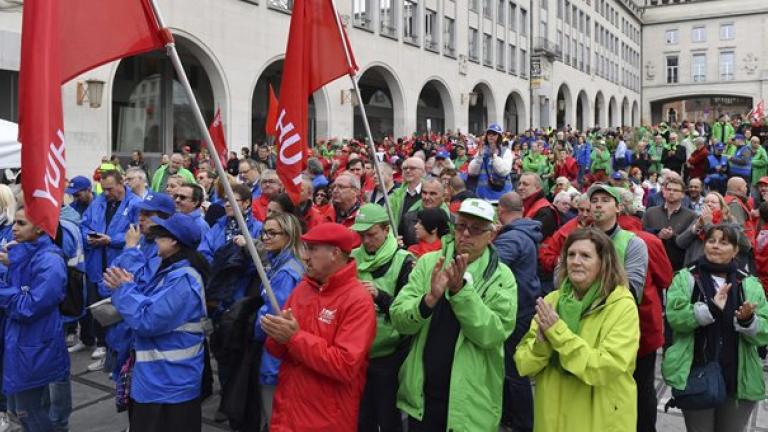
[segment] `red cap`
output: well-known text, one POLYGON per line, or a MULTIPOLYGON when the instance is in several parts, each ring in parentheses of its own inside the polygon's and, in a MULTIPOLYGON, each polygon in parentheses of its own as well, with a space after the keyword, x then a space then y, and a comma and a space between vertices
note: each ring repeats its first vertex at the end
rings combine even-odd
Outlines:
POLYGON ((325 223, 315 226, 300 238, 307 243, 315 243, 326 244, 338 247, 344 252, 349 253, 353 249, 359 246, 361 242, 358 234, 343 225, 335 223, 325 223))
POLYGON ((764 176, 759 179, 757 183, 760 184, 768 184, 768 176, 764 176))

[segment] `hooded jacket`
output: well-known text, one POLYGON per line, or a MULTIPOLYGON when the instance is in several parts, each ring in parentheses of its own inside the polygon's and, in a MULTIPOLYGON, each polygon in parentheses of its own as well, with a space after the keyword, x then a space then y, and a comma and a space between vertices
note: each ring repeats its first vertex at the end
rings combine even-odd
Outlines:
MULTIPOLYGON (((639 319, 634 297, 626 287, 619 286, 614 289, 605 300, 594 305, 582 316, 578 335, 570 330, 563 320, 559 320, 545 332, 546 342, 537 341, 538 324, 534 321, 522 342, 518 346, 514 357, 520 376, 535 377, 536 389, 534 397, 534 432, 591 432, 596 431, 625 432, 635 430, 637 418, 637 391, 633 375, 640 334, 639 319), (552 356, 556 351, 562 368, 552 363, 552 356)), ((558 301, 561 291, 557 290, 546 296, 545 300, 554 307, 558 301)))
POLYGON ((356 266, 353 259, 341 269, 329 277, 325 284, 321 285, 305 275, 286 301, 285 309, 291 309, 300 329, 284 345, 268 337, 266 343, 267 351, 282 361, 279 374, 279 382, 275 393, 270 428, 271 432, 304 431, 351 432, 357 429, 359 407, 366 376, 369 352, 375 336, 376 326, 375 313, 371 296, 357 278, 356 266))
POLYGON ((66 266, 61 251, 46 234, 32 242, 23 242, 9 249, 9 269, 6 279, 0 282, 0 308, 5 314, 4 353, 3 358, 3 393, 9 395, 33 388, 41 387, 53 382, 62 380, 69 375, 70 362, 65 342, 62 318, 59 309, 59 304, 64 299, 67 280, 66 266))
POLYGON ((501 261, 509 267, 514 275, 518 286, 517 307, 518 324, 515 333, 519 330, 523 332, 527 331, 530 320, 534 313, 536 299, 542 295, 541 286, 537 271, 537 249, 543 238, 540 222, 529 219, 522 218, 502 227, 494 242, 495 247, 501 261))

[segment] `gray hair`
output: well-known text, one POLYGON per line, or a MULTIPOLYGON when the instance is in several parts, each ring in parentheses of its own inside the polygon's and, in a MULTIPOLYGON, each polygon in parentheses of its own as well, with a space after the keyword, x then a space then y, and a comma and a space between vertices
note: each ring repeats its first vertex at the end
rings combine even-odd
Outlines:
POLYGON ((625 214, 630 214, 630 215, 635 213, 634 195, 633 191, 625 190, 620 194, 620 204, 624 207, 623 212, 625 214))
POLYGON ((126 170, 126 177, 131 174, 135 174, 140 177, 143 182, 146 183, 147 181, 147 177, 146 173, 142 168, 136 167, 132 167, 126 170))
POLYGON ((307 169, 310 174, 315 175, 322 175, 324 171, 323 172, 323 167, 321 162, 316 158, 312 157, 307 160, 307 169))
POLYGON ((361 190, 361 185, 359 179, 354 175, 348 172, 343 172, 336 177, 336 182, 340 178, 344 177, 348 179, 349 179, 350 183, 351 186, 357 190, 361 190))

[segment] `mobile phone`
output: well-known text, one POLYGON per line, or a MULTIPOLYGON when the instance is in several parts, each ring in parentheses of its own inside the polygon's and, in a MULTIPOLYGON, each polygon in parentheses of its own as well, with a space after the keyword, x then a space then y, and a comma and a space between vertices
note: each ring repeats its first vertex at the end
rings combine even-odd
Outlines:
POLYGON ((99 233, 95 232, 91 232, 87 234, 87 237, 92 238, 97 238, 101 236, 99 233))

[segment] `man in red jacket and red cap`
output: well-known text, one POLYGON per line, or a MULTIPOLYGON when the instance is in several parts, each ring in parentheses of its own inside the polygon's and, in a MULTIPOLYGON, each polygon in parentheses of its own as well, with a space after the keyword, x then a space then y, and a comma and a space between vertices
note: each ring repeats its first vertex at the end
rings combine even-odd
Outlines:
POLYGON ((284 311, 280 316, 268 315, 262 319, 262 328, 269 336, 266 342, 267 350, 282 361, 274 401, 270 431, 353 431, 357 429, 360 401, 365 381, 369 352, 375 336, 376 320, 372 298, 357 277, 356 265, 348 254, 361 243, 358 235, 340 224, 326 223, 316 226, 301 237, 306 247, 302 257, 306 267, 304 279, 295 288, 286 302, 284 311))

